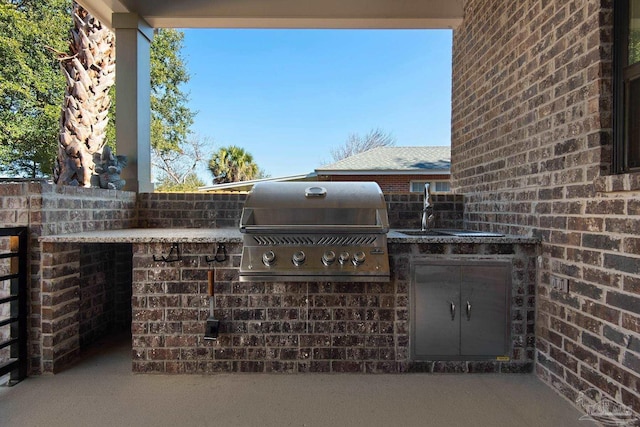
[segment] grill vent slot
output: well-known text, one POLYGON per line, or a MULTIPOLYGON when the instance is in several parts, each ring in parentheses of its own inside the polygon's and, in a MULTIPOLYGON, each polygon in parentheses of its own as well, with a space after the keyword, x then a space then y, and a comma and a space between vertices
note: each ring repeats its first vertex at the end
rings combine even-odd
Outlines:
POLYGON ((339 245, 344 246, 365 245, 369 245, 375 242, 377 236, 325 236, 318 239, 316 243, 318 245, 339 245))
POLYGON ((253 237, 257 244, 261 246, 293 245, 313 245, 314 243, 313 238, 306 236, 281 236, 257 235, 253 237))
POLYGON ((376 236, 367 235, 345 236, 322 236, 318 237, 304 236, 258 235, 251 236, 259 246, 269 246, 290 245, 303 246, 301 245, 312 246, 326 246, 328 245, 339 246, 373 245, 376 241, 376 236))

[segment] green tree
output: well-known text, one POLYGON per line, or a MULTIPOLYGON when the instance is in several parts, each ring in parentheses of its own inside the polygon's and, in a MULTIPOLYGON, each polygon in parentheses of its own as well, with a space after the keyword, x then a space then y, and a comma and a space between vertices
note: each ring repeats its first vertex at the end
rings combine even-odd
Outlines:
MULTIPOLYGON (((59 169, 56 178, 64 178, 59 183, 87 185, 86 172, 91 171, 92 165, 88 162, 93 154, 100 152, 105 144, 115 147, 114 107, 115 93, 112 86, 108 96, 102 89, 108 87, 102 81, 91 83, 87 95, 91 96, 99 88, 99 99, 92 101, 91 115, 101 120, 89 124, 100 131, 85 135, 88 114, 71 114, 78 105, 78 101, 64 96, 65 80, 69 83, 69 95, 74 93, 79 81, 93 69, 113 73, 112 66, 104 62, 84 63, 78 65, 83 59, 74 48, 75 42, 82 39, 88 25, 101 30, 100 25, 89 16, 79 22, 82 31, 72 31, 72 0, 0 0, 0 174, 32 177, 50 175, 59 143, 62 144, 58 164, 75 166, 59 169), (106 133, 104 107, 108 107, 111 98, 111 106, 106 133), (71 33, 71 55, 63 54, 69 43, 71 33), (65 70, 61 73, 57 58, 51 51, 56 52, 65 70), (63 111, 62 124, 60 128, 60 107, 63 111), (81 136, 75 142, 68 136, 81 136)), ((158 30, 151 45, 151 106, 152 122, 151 127, 152 161, 158 180, 173 179, 177 185, 187 174, 183 168, 172 170, 176 158, 189 156, 189 129, 196 114, 187 107, 188 97, 181 89, 181 85, 189 81, 189 77, 181 51, 185 34, 175 30, 158 30)), ((90 43, 109 49, 111 33, 105 31, 91 36, 90 43)))
POLYGON ((252 155, 241 148, 236 146, 222 147, 213 155, 209 162, 209 169, 213 176, 213 182, 218 184, 223 183, 236 182, 250 180, 258 178, 260 172, 259 168, 253 159, 252 155))
POLYGON ((51 174, 57 147, 60 107, 63 97, 65 81, 55 57, 50 53, 49 48, 64 50, 68 32, 71 27, 70 0, 1 0, 0 5, 0 174, 21 177, 41 177, 51 174))
POLYGON ((167 177, 156 186, 155 191, 160 192, 191 192, 195 191, 200 187, 206 186, 205 184, 195 173, 191 173, 185 177, 182 182, 178 183, 174 181, 167 177))
POLYGON ((173 151, 181 151, 181 145, 185 142, 190 130, 195 113, 186 106, 189 100, 188 95, 182 91, 181 86, 189 81, 190 77, 187 71, 185 61, 181 54, 183 46, 184 33, 173 29, 158 29, 155 34, 151 46, 151 107, 152 113, 151 136, 151 144, 155 154, 161 155, 173 151))
POLYGON ((195 190, 200 184, 190 178, 199 163, 204 160, 202 156, 203 148, 207 141, 198 137, 190 137, 190 128, 196 113, 188 107, 189 95, 182 91, 182 85, 188 82, 190 78, 181 52, 183 47, 184 33, 173 29, 161 29, 156 31, 151 47, 151 137, 153 173, 160 183, 158 190, 171 187, 171 191, 181 188, 187 191, 195 190), (195 184, 190 186, 188 182, 195 184))

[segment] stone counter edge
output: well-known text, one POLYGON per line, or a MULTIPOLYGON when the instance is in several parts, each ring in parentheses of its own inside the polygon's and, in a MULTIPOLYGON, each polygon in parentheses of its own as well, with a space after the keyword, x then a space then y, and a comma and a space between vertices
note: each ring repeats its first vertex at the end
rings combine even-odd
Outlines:
MULTIPOLYGON (((176 243, 242 243, 242 233, 236 228, 205 229, 191 228, 179 228, 163 229, 141 228, 139 229, 128 229, 96 231, 59 235, 40 236, 39 241, 45 243, 176 243)), ((408 236, 392 231, 387 234, 388 243, 477 243, 510 244, 516 243, 525 244, 536 244, 540 241, 534 237, 519 236, 483 237, 429 236, 408 236)))
POLYGON ((59 235, 53 235, 40 237, 39 241, 43 243, 242 243, 242 236, 238 229, 207 229, 185 228, 177 228, 175 229, 130 229, 97 231, 59 235))

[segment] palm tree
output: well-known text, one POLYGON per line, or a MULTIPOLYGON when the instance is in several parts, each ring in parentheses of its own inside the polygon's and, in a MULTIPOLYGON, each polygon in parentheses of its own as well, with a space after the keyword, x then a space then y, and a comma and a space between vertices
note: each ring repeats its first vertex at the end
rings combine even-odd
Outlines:
POLYGON ((74 27, 71 32, 70 55, 58 52, 59 59, 67 84, 61 118, 58 151, 54 173, 54 181, 59 184, 90 187, 95 166, 94 161, 95 156, 99 157, 106 142, 106 130, 109 119, 108 115, 111 102, 109 91, 115 82, 115 34, 103 25, 83 8, 74 2, 73 9, 74 27))
POLYGON ((244 181, 257 178, 259 174, 259 167, 254 163, 253 156, 240 147, 232 146, 220 148, 214 155, 209 162, 209 169, 214 177, 213 182, 217 184, 223 183, 244 181))

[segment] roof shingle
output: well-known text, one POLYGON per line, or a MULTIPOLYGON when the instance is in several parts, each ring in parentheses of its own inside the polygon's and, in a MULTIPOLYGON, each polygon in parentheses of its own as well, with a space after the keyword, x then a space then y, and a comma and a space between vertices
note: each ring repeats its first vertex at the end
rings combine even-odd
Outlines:
POLYGON ((419 171, 450 170, 450 146, 423 146, 421 147, 378 147, 349 157, 334 163, 322 166, 316 169, 317 173, 336 171, 360 171, 369 170, 374 171, 378 170, 391 171, 419 171))

